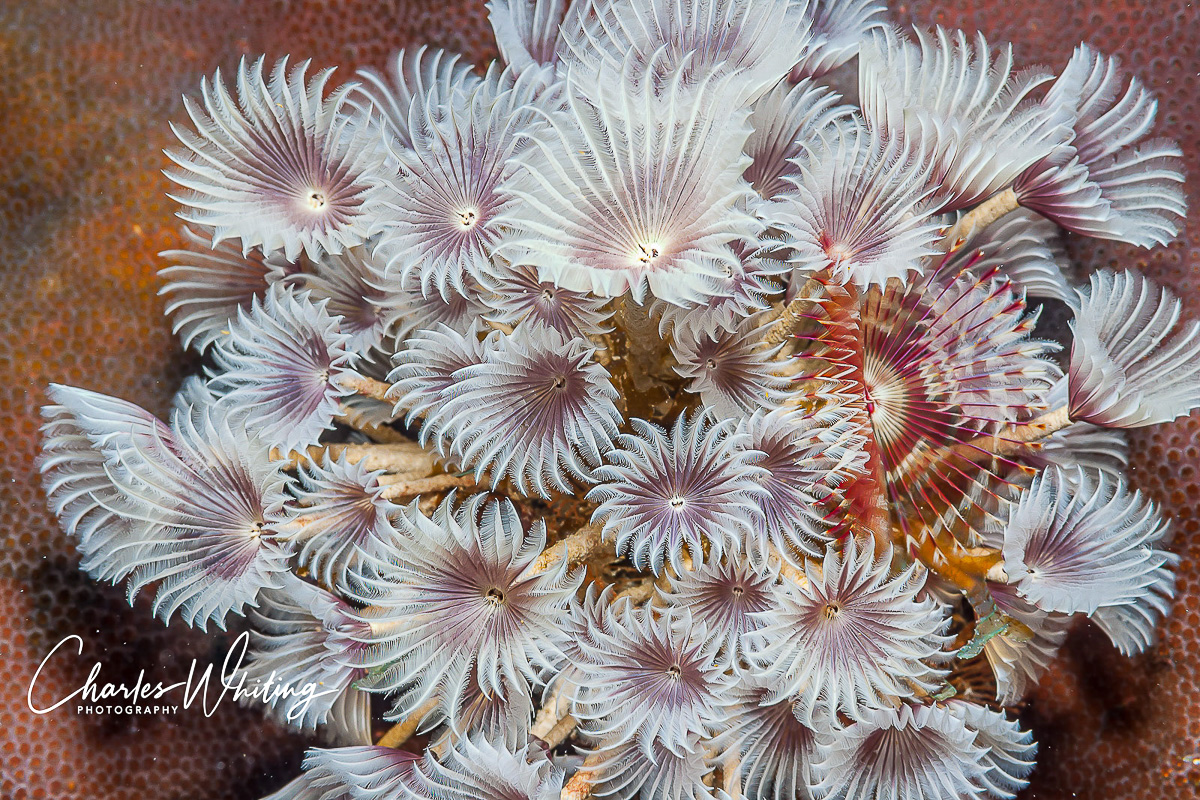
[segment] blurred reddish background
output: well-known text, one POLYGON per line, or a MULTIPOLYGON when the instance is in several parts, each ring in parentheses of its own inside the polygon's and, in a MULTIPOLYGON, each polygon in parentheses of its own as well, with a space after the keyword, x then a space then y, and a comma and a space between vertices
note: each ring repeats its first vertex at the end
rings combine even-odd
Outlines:
MULTIPOLYGON (((0 659, 7 673, 0 683, 0 798, 258 799, 296 774, 304 743, 227 702, 213 715, 78 717, 67 708, 37 718, 25 707, 25 688, 46 651, 68 634, 80 634, 87 644, 83 658, 57 658, 42 678, 47 696, 82 683, 93 661, 103 661, 106 681, 182 676, 193 657, 204 663, 222 658, 228 641, 153 621, 144 603, 130 610, 120 589, 96 585, 78 571, 73 548, 46 511, 32 466, 45 384, 62 381, 121 396, 162 413, 187 366, 161 314, 155 253, 179 243, 160 150, 173 144, 166 122, 184 118, 180 98, 217 66, 230 71, 242 55, 309 57, 348 76, 360 65, 379 65, 400 46, 428 42, 462 52, 479 63, 494 54, 482 2, 400 0, 373 3, 342 0, 253 2, 68 2, 0 2, 0 356, 0 414, 7 437, 0 460, 0 659)), ((1200 418, 1135 437, 1133 479, 1177 518, 1175 547, 1183 556, 1179 599, 1157 649, 1135 660, 1123 659, 1087 624, 1077 629, 1024 715, 1042 744, 1030 798, 1129 800, 1200 797, 1200 418)), ((1181 142, 1190 174, 1200 177, 1200 8, 1183 2, 946 0, 892 5, 897 20, 982 30, 992 41, 1013 40, 1019 61, 1061 68, 1080 39, 1121 57, 1160 97, 1159 132, 1181 142)), ((1181 292, 1192 316, 1200 316, 1200 243, 1194 213, 1180 242, 1149 254, 1126 247, 1071 239, 1070 254, 1090 266, 1137 267, 1181 292)))

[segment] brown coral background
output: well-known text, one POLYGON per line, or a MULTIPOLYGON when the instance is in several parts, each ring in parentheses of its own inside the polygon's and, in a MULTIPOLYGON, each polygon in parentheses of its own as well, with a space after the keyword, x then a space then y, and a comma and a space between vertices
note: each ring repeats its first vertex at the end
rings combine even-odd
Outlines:
MULTIPOLYGON (((161 150, 173 142, 165 122, 184 117, 179 97, 217 66, 230 71, 242 55, 294 56, 349 72, 361 65, 379 65, 400 46, 428 42, 463 52, 479 63, 494 52, 482 0, 359 2, 348 0, 90 2, 0 1, 0 336, 0 417, 5 435, 0 465, 0 775, 0 798, 204 798, 258 798, 297 774, 303 743, 226 701, 210 718, 194 709, 171 716, 77 716, 71 706, 38 717, 27 709, 25 691, 48 648, 72 633, 84 638, 85 654, 60 653, 42 676, 35 700, 43 704, 80 685, 94 661, 103 662, 103 680, 181 679, 193 657, 204 663, 222 658, 228 638, 204 636, 151 619, 144 601, 131 610, 119 588, 96 585, 79 572, 71 545, 47 512, 33 468, 45 384, 57 380, 115 394, 162 413, 186 366, 160 312, 156 252, 178 245, 161 150)), ((1122 659, 1094 628, 1078 628, 1024 714, 1041 741, 1040 763, 1026 797, 1127 800, 1200 797, 1200 419, 1193 418, 1134 437, 1133 480, 1160 501, 1177 520, 1175 546, 1183 557, 1179 600, 1155 650, 1135 659, 1122 659)), ((1019 61, 1061 67, 1080 38, 1119 56, 1160 96, 1159 132, 1182 143, 1190 174, 1200 177, 1200 7, 1180 1, 948 0, 892 4, 897 20, 982 30, 994 41, 1013 40, 1019 61)), ((1149 254, 1124 246, 1071 239, 1070 253, 1088 266, 1137 267, 1182 293, 1191 315, 1200 317, 1197 213, 1179 242, 1149 254)))

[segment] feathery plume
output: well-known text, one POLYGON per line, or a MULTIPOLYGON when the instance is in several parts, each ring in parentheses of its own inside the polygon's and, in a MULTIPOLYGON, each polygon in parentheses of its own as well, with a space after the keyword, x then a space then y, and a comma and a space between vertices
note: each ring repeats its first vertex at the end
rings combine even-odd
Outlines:
POLYGON ((502 58, 509 66, 518 71, 557 63, 564 49, 561 30, 566 19, 576 4, 573 0, 490 0, 487 4, 489 20, 502 58))
POLYGON ((1079 304, 1071 327, 1074 334, 1067 385, 1070 418, 1106 427, 1133 428, 1170 421, 1200 407, 1200 322, 1181 323, 1182 302, 1171 292, 1134 273, 1100 270, 1092 275, 1089 286, 1080 292, 1079 304))
POLYGON ((108 473, 105 444, 120 436, 132 458, 142 451, 149 453, 170 443, 173 435, 166 425, 135 404, 82 389, 52 384, 48 393, 53 404, 43 407, 43 444, 38 463, 50 509, 58 517, 63 530, 76 539, 82 557, 81 568, 97 580, 117 582, 127 577, 153 547, 148 523, 120 512, 121 493, 108 473))
POLYGON ((628 56, 621 68, 604 67, 598 77, 569 70, 566 83, 567 111, 546 115, 547 127, 535 133, 529 146, 513 157, 517 168, 501 189, 516 200, 494 225, 508 230, 496 251, 514 264, 536 266, 541 277, 567 289, 613 298, 629 291, 636 302, 643 302, 647 288, 655 297, 680 305, 701 301, 708 290, 704 278, 721 278, 723 263, 736 270, 737 258, 729 243, 756 236, 761 225, 737 205, 750 199, 752 191, 741 175, 747 162, 741 151, 749 130, 742 112, 730 114, 722 79, 707 78, 694 88, 685 88, 681 69, 676 69, 663 93, 656 93, 636 57, 628 56), (617 87, 611 91, 593 92, 596 85, 617 87))
POLYGON ((744 105, 786 76, 795 62, 795 53, 808 42, 811 20, 807 12, 807 3, 790 0, 745 0, 736 3, 719 0, 685 0, 669 3, 658 0, 602 0, 588 4, 591 13, 580 17, 581 24, 564 30, 564 45, 574 68, 582 66, 587 73, 598 74, 605 67, 620 69, 632 60, 637 73, 645 73, 656 88, 673 83, 677 71, 688 89, 712 77, 728 78, 731 104, 744 105))
POLYGON ((534 713, 533 697, 523 688, 504 681, 500 691, 488 691, 478 681, 473 673, 469 673, 465 681, 451 683, 441 698, 438 710, 448 725, 444 736, 451 739, 474 735, 480 736, 492 742, 502 742, 511 748, 521 747, 529 742, 530 727, 534 713))
POLYGON ((770 690, 766 683, 751 676, 744 676, 738 688, 739 702, 730 715, 731 724, 714 739, 714 748, 727 754, 737 754, 742 780, 742 790, 745 796, 767 800, 811 800, 809 789, 809 766, 816 752, 816 731, 796 718, 791 700, 770 701, 770 690))
POLYGON ((457 391, 456 372, 468 366, 482 364, 488 350, 493 349, 500 334, 495 331, 482 341, 479 337, 480 325, 477 321, 465 335, 442 324, 428 330, 418 330, 408 341, 408 346, 395 356, 395 367, 386 379, 393 384, 389 397, 395 400, 394 416, 406 415, 405 422, 410 425, 420 419, 419 439, 423 447, 433 442, 444 457, 449 453, 448 442, 443 436, 449 402, 457 391))
POLYGON ((905 704, 896 709, 879 709, 866 711, 862 720, 842 730, 834 728, 818 733, 817 754, 812 763, 813 780, 812 793, 819 800, 872 800, 882 797, 910 800, 958 800, 977 797, 983 792, 981 781, 990 768, 983 763, 988 752, 976 742, 977 734, 967 727, 965 720, 945 706, 914 706, 905 704))
POLYGON ((249 311, 254 297, 262 295, 270 285, 296 272, 298 268, 278 256, 265 256, 255 249, 244 255, 241 248, 228 240, 212 246, 208 238, 184 225, 182 232, 187 249, 162 251, 159 255, 173 263, 157 273, 166 282, 159 294, 168 298, 165 314, 173 318, 172 331, 181 337, 183 345, 202 351, 221 336, 241 310, 249 311))
POLYGON ((365 459, 351 465, 343 458, 334 461, 327 456, 322 463, 302 463, 299 469, 300 487, 294 491, 300 504, 287 508, 288 522, 284 531, 299 548, 299 563, 326 586, 345 587, 348 569, 361 563, 363 553, 380 558, 392 547, 395 530, 391 520, 400 513, 400 508, 383 497, 383 487, 378 484, 378 473, 367 471, 365 459))
POLYGON ((459 692, 472 674, 484 693, 491 696, 510 689, 528 694, 560 657, 567 603, 579 586, 581 574, 567 571, 566 563, 539 574, 530 568, 546 546, 545 527, 539 523, 526 532, 510 501, 487 501, 487 495, 475 495, 459 506, 452 492, 428 518, 414 501, 396 521, 399 534, 392 549, 379 559, 364 554, 362 566, 351 571, 349 597, 369 607, 360 616, 373 630, 358 666, 373 670, 368 683, 376 690, 401 691, 392 714, 405 717, 437 694, 459 692))
POLYGON ((332 426, 339 398, 351 393, 339 385, 339 378, 352 365, 353 353, 347 349, 347 337, 339 331, 338 324, 328 313, 326 300, 315 304, 307 297, 276 284, 261 303, 256 298, 249 312, 239 311, 238 319, 230 328, 228 335, 218 340, 213 356, 217 369, 209 387, 244 416, 245 424, 255 436, 289 450, 315 443, 322 432, 332 426))
POLYGON ((736 330, 743 319, 768 308, 769 296, 778 293, 781 288, 775 277, 791 268, 787 263, 772 258, 751 256, 752 250, 743 242, 734 242, 732 246, 738 257, 738 267, 724 262, 721 266, 722 276, 703 278, 705 299, 695 305, 681 306, 655 299, 651 307, 652 314, 659 317, 659 335, 664 338, 670 333, 677 337, 716 338, 720 332, 736 330))
POLYGON ((721 559, 712 558, 671 579, 667 591, 658 590, 665 606, 689 611, 694 622, 702 627, 709 639, 718 645, 720 661, 733 669, 740 670, 741 642, 745 632, 761 627, 764 617, 774 606, 774 597, 771 588, 777 578, 777 569, 756 569, 744 558, 731 555, 721 559))
POLYGON ((861 46, 859 87, 863 113, 872 127, 911 142, 910 146, 928 156, 932 169, 925 175, 933 194, 934 211, 951 211, 973 205, 1012 183, 1021 173, 1070 138, 1068 110, 1035 102, 1030 95, 1052 77, 1036 70, 1015 71, 1009 44, 994 52, 981 33, 971 42, 964 32, 937 28, 933 35, 917 30, 914 44, 893 28, 884 28, 870 36, 861 46))
POLYGON ((1023 292, 1027 297, 1052 298, 1073 305, 1077 302, 1076 292, 1063 271, 1062 265, 1067 261, 1059 231, 1055 224, 1026 209, 1017 209, 971 236, 970 245, 952 253, 940 267, 944 270, 968 270, 977 277, 997 272, 1012 283, 1016 294, 1023 292))
POLYGON ((564 777, 539 750, 528 745, 512 751, 502 744, 495 744, 480 736, 463 737, 452 745, 440 760, 427 755, 417 766, 417 778, 421 792, 435 800, 478 800, 485 797, 500 800, 559 800, 564 777))
POLYGON ((794 83, 807 78, 819 78, 847 62, 858 54, 861 42, 873 31, 886 25, 887 5, 879 0, 810 0, 807 11, 812 18, 812 36, 802 49, 797 64, 793 67, 790 78, 794 83))
POLYGON ((775 357, 783 343, 772 346, 764 343, 764 334, 774 320, 755 315, 741 321, 733 331, 720 330, 712 334, 701 334, 693 330, 677 331, 671 343, 671 352, 678 363, 672 368, 682 377, 689 380, 687 390, 700 396, 703 405, 718 418, 742 418, 760 409, 776 409, 784 399, 791 381, 790 377, 779 375, 781 364, 775 357))
POLYGON ((365 242, 377 190, 375 182, 381 161, 366 124, 357 124, 345 105, 351 85, 344 85, 325 95, 333 69, 321 70, 306 83, 307 60, 289 71, 286 57, 275 64, 268 81, 263 77, 264 58, 250 64, 240 61, 235 80, 237 100, 231 95, 218 70, 211 81, 202 80, 202 103, 183 98, 196 132, 172 124, 172 129, 186 149, 166 152, 178 167, 165 173, 186 191, 172 197, 185 206, 180 216, 188 222, 212 228, 214 245, 228 239, 238 239, 244 252, 259 246, 267 253, 278 250, 293 263, 302 251, 311 259, 365 242))
POLYGON ((555 329, 525 322, 510 335, 498 337, 493 347, 485 349, 481 363, 464 366, 453 373, 454 393, 437 415, 437 424, 451 451, 467 468, 474 468, 478 479, 491 470, 494 486, 506 477, 514 481, 519 491, 549 497, 551 489, 565 493, 573 492, 568 476, 582 482, 594 482, 594 471, 617 435, 621 416, 614 403, 619 396, 606 369, 592 360, 595 349, 587 339, 567 339, 555 329))
POLYGON ((611 306, 607 300, 582 292, 571 291, 539 278, 536 270, 530 266, 514 267, 496 259, 489 270, 481 276, 482 300, 494 313, 488 315, 489 320, 514 326, 524 320, 553 328, 568 339, 596 337, 613 330, 605 324, 612 315, 611 306))
POLYGON ((833 126, 850 122, 854 112, 851 106, 838 104, 842 96, 810 80, 803 80, 795 84, 782 81, 755 102, 749 120, 752 130, 745 146, 745 152, 753 160, 743 175, 764 200, 773 200, 791 189, 791 185, 784 178, 799 173, 793 162, 804 153, 805 145, 833 126))
POLYGON ((1019 592, 1034 605, 1049 611, 1092 614, 1102 606, 1119 606, 1140 602, 1160 577, 1178 562, 1178 556, 1153 546, 1166 535, 1167 527, 1153 502, 1145 501, 1137 491, 1131 494, 1120 480, 1080 468, 1068 471, 1053 466, 1036 476, 1013 509, 1003 534, 1004 570, 1019 592))
POLYGON ((993 467, 991 453, 974 442, 981 434, 1001 434, 1004 425, 1022 421, 1044 409, 1049 391, 1060 372, 1046 357, 1054 345, 1029 338, 1037 316, 1024 314, 1024 303, 1014 295, 1011 284, 991 273, 981 276, 937 272, 908 287, 895 283, 868 292, 861 307, 863 395, 894 513, 902 529, 951 524, 965 543, 983 527, 998 521, 990 501, 1010 492, 1006 463, 993 467))
MULTIPOLYGON (((829 526, 824 518, 827 512, 823 505, 840 483, 854 475, 866 472, 865 433, 847 408, 832 405, 807 414, 791 407, 768 412, 759 411, 739 424, 749 437, 746 445, 755 455, 755 464, 766 471, 760 484, 764 492, 757 501, 765 522, 761 529, 777 550, 787 554, 793 548, 817 558, 825 554, 824 532, 829 526)), ((747 549, 752 555, 761 551, 766 542, 750 538, 747 549)))
POLYGON ((972 703, 952 699, 946 704, 950 711, 963 719, 968 729, 976 731, 975 745, 985 750, 981 762, 986 772, 977 780, 990 797, 1005 800, 1014 800, 1018 792, 1028 785, 1027 777, 1034 768, 1037 748, 1030 731, 1021 729, 1019 723, 1010 719, 1003 713, 972 703))
POLYGON ((542 73, 526 71, 518 75, 493 67, 485 77, 455 102, 447 102, 440 92, 415 98, 409 109, 409 145, 389 148, 399 172, 383 179, 389 190, 383 202, 385 209, 373 231, 381 236, 375 252, 386 264, 388 279, 403 286, 416 278, 425 297, 436 291, 448 302, 452 292, 467 294, 466 277, 478 281, 490 267, 491 254, 500 234, 494 223, 513 201, 500 196, 498 187, 515 168, 513 157, 530 137, 535 136, 541 117, 533 105, 548 93, 542 73))
POLYGON ((253 694, 245 695, 247 704, 265 704, 270 714, 280 722, 309 732, 323 725, 326 739, 339 744, 365 744, 371 740, 369 696, 353 684, 364 675, 363 671, 346 665, 348 654, 338 650, 349 643, 346 632, 362 634, 361 626, 349 618, 350 607, 336 596, 288 574, 280 589, 262 589, 258 605, 247 613, 251 628, 247 661, 229 682, 253 694))
MULTIPOLYGON (((416 780, 416 765, 421 759, 413 753, 388 747, 370 746, 351 746, 330 749, 310 748, 305 755, 301 780, 307 780, 317 793, 312 800, 365 800, 378 797, 412 797, 404 791, 417 793, 417 797, 425 799, 416 780)), ((288 796, 279 800, 293 800, 288 796)))
POLYGON ((984 653, 993 671, 996 682, 996 701, 1009 707, 1021 701, 1048 666, 1066 638, 1072 620, 1070 616, 1040 610, 1022 597, 1014 586, 989 582, 987 586, 990 597, 999 611, 1022 626, 1021 635, 997 635, 989 639, 984 646, 984 653))
POLYGON ((730 699, 732 680, 715 660, 716 647, 694 623, 688 611, 669 608, 656 615, 648 606, 637 607, 624 597, 603 611, 599 627, 577 642, 580 679, 573 696, 572 711, 586 735, 615 744, 635 741, 645 755, 652 758, 656 744, 680 756, 697 746, 694 737, 711 735, 730 699))
POLYGON ((480 318, 488 313, 488 308, 484 303, 481 287, 471 278, 464 278, 462 292, 451 290, 445 296, 435 293, 429 296, 423 295, 419 276, 412 272, 406 280, 399 281, 394 273, 389 272, 383 276, 379 283, 381 287, 403 311, 400 331, 403 335, 397 343, 403 345, 412 331, 428 331, 442 325, 465 334, 480 322, 480 318))
POLYGON ((403 331, 402 323, 408 309, 405 298, 383 288, 379 279, 381 268, 367 251, 368 246, 348 249, 339 254, 323 256, 314 266, 314 271, 298 274, 288 280, 286 284, 296 287, 298 293, 307 292, 309 301, 315 304, 326 301, 324 308, 329 315, 337 319, 339 332, 346 337, 345 348, 356 353, 365 353, 374 348, 384 347, 387 337, 403 331))
POLYGON ((784 584, 776 591, 776 607, 762 614, 763 627, 744 636, 744 645, 754 673, 770 686, 769 703, 793 696, 798 718, 811 726, 814 715, 843 713, 859 719, 869 710, 884 707, 891 699, 912 697, 915 690, 933 691, 941 672, 925 662, 938 657, 947 641, 943 633, 948 623, 933 598, 917 599, 925 580, 915 564, 898 576, 890 576, 891 550, 876 551, 871 540, 860 542, 849 536, 841 553, 831 546, 823 565, 806 562, 807 585, 784 584))
POLYGON ((177 413, 170 430, 135 406, 85 390, 53 385, 50 393, 54 418, 69 420, 75 431, 81 431, 104 457, 107 481, 91 485, 88 505, 101 503, 129 529, 101 544, 116 561, 108 572, 113 578, 128 574, 130 599, 148 585, 157 584, 153 613, 167 622, 177 611, 187 624, 204 630, 210 621, 223 628, 226 616, 253 604, 260 589, 281 587, 290 549, 274 537, 282 516, 287 480, 278 462, 269 461, 268 447, 231 422, 220 403, 193 414, 177 413))
POLYGON ((1085 422, 1074 422, 1055 432, 1041 441, 1040 446, 1026 454, 1023 460, 1036 467, 1043 468, 1053 465, 1066 469, 1078 467, 1102 471, 1117 479, 1123 476, 1129 463, 1127 438, 1121 430, 1104 428, 1085 422))
POLYGON ((615 538, 618 552, 626 553, 637 566, 661 573, 666 562, 677 572, 681 571, 684 546, 697 559, 706 541, 714 556, 737 551, 745 537, 751 535, 757 515, 756 498, 762 492, 758 481, 765 471, 753 464, 754 454, 744 448, 744 435, 736 432, 733 420, 714 423, 705 412, 680 415, 670 432, 640 419, 630 420, 634 433, 620 435, 595 476, 605 482, 590 491, 587 499, 601 502, 593 518, 604 523, 604 536, 615 538))
POLYGON ((1064 228, 1080 234, 1125 241, 1147 248, 1172 241, 1187 209, 1182 190, 1182 153, 1176 143, 1161 139, 1143 140, 1153 125, 1158 104, 1137 78, 1131 78, 1123 95, 1120 91, 1125 79, 1115 58, 1105 56, 1081 43, 1042 103, 1049 107, 1062 106, 1074 113, 1072 139, 1024 171, 1012 185, 1021 205, 1046 216, 1064 228))
POLYGON ((393 141, 393 146, 410 147, 413 141, 410 116, 415 102, 435 107, 459 102, 482 81, 460 56, 438 48, 422 46, 414 50, 401 50, 391 62, 389 70, 382 74, 370 69, 359 70, 357 74, 363 83, 354 85, 348 95, 347 104, 356 110, 361 120, 378 127, 378 132, 383 141, 393 141))
POLYGON ((926 208, 928 171, 921 155, 907 140, 883 135, 879 130, 868 128, 855 117, 848 122, 835 124, 816 132, 796 162, 800 174, 783 178, 795 186, 795 191, 783 195, 769 210, 770 222, 785 233, 784 242, 795 251, 789 259, 793 265, 809 273, 829 268, 841 282, 852 281, 860 286, 882 284, 892 277, 903 279, 921 268, 921 258, 932 253, 940 227, 926 208))
POLYGON ((647 748, 635 741, 621 743, 605 741, 596 752, 599 761, 588 769, 592 796, 615 800, 719 800, 704 782, 704 778, 710 771, 710 766, 698 741, 676 753, 656 740, 647 748))

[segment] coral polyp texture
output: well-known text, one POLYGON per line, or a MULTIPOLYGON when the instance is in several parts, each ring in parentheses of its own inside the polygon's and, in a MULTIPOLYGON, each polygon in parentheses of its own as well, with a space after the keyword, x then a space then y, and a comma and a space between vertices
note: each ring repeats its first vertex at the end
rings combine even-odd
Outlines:
POLYGON ((1010 48, 956 30, 896 28, 881 3, 783 0, 495 0, 488 6, 502 60, 477 67, 439 48, 413 48, 358 76, 260 57, 204 80, 169 153, 187 248, 164 253, 166 313, 203 368, 183 385, 167 422, 122 399, 56 383, 50 388, 40 465, 48 498, 92 577, 152 595, 151 611, 168 624, 250 628, 245 681, 324 688, 313 704, 242 698, 279 722, 323 739, 272 800, 364 798, 945 800, 1017 796, 1035 768, 1037 745, 1018 715, 1075 618, 1089 617, 1123 655, 1148 651, 1176 593, 1170 511, 1144 496, 1127 474, 1123 430, 1167 423, 1200 407, 1200 324, 1185 319, 1180 299, 1141 274, 1067 263, 1058 230, 1152 247, 1174 238, 1185 214, 1179 148, 1153 134, 1156 100, 1112 58, 1083 43, 1060 71, 1018 69, 1010 48))

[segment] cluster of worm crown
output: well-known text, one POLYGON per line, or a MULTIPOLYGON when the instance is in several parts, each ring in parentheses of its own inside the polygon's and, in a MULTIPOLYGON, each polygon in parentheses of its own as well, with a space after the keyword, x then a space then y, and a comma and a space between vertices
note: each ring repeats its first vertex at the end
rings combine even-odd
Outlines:
POLYGON ((203 82, 169 155, 187 248, 167 252, 163 293, 174 328, 205 366, 182 386, 166 424, 132 403, 79 388, 51 386, 41 466, 49 499, 93 576, 151 596, 153 614, 202 629, 242 620, 250 634, 238 681, 272 717, 322 738, 275 800, 713 798, 944 800, 1016 796, 1035 765, 1036 743, 1014 714, 1078 617, 1087 616, 1127 655, 1147 649, 1175 594, 1167 515, 1126 481, 1125 429, 1167 422, 1200 406, 1200 337, 1175 296, 1137 273, 1068 265, 1062 231, 1152 247, 1173 239, 1184 214, 1179 148, 1152 135, 1155 99, 1111 57, 1081 44, 1060 71, 1014 68, 1010 49, 955 30, 898 31, 873 0, 491 0, 490 16, 502 58, 483 69, 426 46, 342 84, 306 63, 250 61, 203 82), (1063 323, 1038 325, 1043 305, 1063 323))

